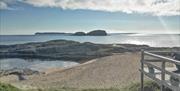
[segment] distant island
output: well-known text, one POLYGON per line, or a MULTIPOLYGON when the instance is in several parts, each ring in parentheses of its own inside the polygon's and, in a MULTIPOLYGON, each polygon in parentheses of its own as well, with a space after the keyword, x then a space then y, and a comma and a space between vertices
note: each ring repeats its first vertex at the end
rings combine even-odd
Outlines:
POLYGON ((87 33, 87 34, 83 32, 77 32, 72 35, 79 36, 107 36, 107 32, 104 30, 94 30, 87 33))
POLYGON ((37 35, 66 35, 64 34, 70 35, 71 33, 58 32, 38 32, 34 34, 37 35))
POLYGON ((94 30, 87 33, 83 32, 81 32, 70 33, 58 32, 38 32, 34 34, 36 35, 66 35, 79 36, 107 36, 108 35, 106 31, 104 30, 94 30))

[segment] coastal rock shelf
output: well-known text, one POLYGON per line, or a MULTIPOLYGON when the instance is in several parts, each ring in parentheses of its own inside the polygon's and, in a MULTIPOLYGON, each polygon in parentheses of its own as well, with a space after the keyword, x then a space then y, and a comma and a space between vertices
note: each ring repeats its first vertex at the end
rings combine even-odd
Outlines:
POLYGON ((25 68, 27 69, 21 69, 13 68, 15 69, 4 70, 0 70, 0 78, 1 76, 14 75, 26 75, 39 74, 39 73, 40 72, 29 69, 25 68))
POLYGON ((41 58, 50 59, 69 60, 79 62, 85 62, 89 60, 101 57, 112 55, 115 53, 122 53, 127 52, 140 51, 141 49, 150 50, 166 50, 170 51, 177 50, 177 51, 180 50, 180 48, 158 48, 150 47, 146 45, 142 45, 124 44, 96 44, 88 42, 82 43, 74 41, 62 40, 53 40, 51 41, 44 42, 28 43, 23 44, 7 45, 0 45, 0 58, 41 58))

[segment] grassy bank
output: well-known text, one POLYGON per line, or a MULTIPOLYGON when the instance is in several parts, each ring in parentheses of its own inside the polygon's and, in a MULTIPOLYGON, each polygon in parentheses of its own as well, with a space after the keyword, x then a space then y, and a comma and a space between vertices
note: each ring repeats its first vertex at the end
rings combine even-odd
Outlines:
MULTIPOLYGON (((107 89, 82 89, 70 88, 65 87, 63 88, 51 89, 41 90, 43 89, 29 90, 26 91, 139 91, 140 85, 140 83, 134 83, 127 87, 122 89, 111 88, 107 89)), ((145 82, 145 91, 147 90, 148 91, 160 91, 159 88, 158 84, 155 83, 155 82, 147 81, 149 82, 145 82)), ((25 90, 21 90, 15 87, 8 84, 4 84, 0 83, 0 91, 23 91, 25 90)))

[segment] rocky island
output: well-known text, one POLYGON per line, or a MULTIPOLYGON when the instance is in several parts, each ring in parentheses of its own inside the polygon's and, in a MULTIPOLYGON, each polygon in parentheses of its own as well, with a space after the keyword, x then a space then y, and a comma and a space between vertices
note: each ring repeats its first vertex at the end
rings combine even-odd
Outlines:
POLYGON ((106 31, 104 30, 94 30, 87 33, 83 32, 81 32, 70 33, 58 32, 38 32, 34 34, 36 35, 64 35, 71 36, 69 35, 78 36, 107 36, 108 35, 106 31))
POLYGON ((78 36, 85 36, 87 34, 84 32, 76 32, 73 34, 71 35, 78 36))
POLYGON ((88 33, 87 34, 87 35, 92 36, 107 36, 107 34, 105 30, 95 30, 93 31, 92 31, 88 33))
POLYGON ((107 36, 108 35, 106 31, 104 30, 95 30, 91 31, 87 33, 81 32, 77 32, 72 35, 79 36, 107 36))
POLYGON ((71 35, 71 33, 58 32, 39 32, 35 33, 35 35, 71 35))

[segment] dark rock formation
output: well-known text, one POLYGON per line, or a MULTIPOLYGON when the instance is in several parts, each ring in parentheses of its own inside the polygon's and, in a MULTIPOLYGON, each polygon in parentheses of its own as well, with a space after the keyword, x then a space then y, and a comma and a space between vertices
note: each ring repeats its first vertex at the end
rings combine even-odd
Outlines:
POLYGON ((84 61, 100 57, 111 55, 115 52, 125 52, 130 51, 123 48, 113 47, 112 45, 99 44, 95 44, 86 42, 87 43, 81 43, 73 41, 59 40, 52 40, 54 41, 43 42, 31 43, 12 45, 0 45, 0 58, 18 58, 16 57, 23 58, 47 58, 63 60, 70 60, 78 62, 83 61, 84 61), (118 48, 118 50, 116 49, 118 48))
POLYGON ((107 34, 105 30, 95 30, 93 31, 92 31, 88 33, 87 34, 87 35, 92 36, 106 36, 107 34))
POLYGON ((0 58, 35 58, 50 59, 69 60, 79 62, 85 62, 91 59, 107 56, 112 55, 115 53, 131 52, 140 51, 141 49, 154 51, 174 51, 172 50, 180 51, 180 49, 179 47, 175 48, 156 48, 150 47, 146 45, 142 45, 126 44, 115 44, 117 45, 111 44, 96 44, 87 42, 83 43, 75 42, 77 41, 58 40, 54 40, 45 42, 29 43, 12 45, 0 45, 0 58))
POLYGON ((72 35, 79 36, 85 36, 87 34, 83 32, 77 32, 72 35))
POLYGON ((15 69, 4 70, 0 70, 0 76, 14 75, 18 75, 18 76, 22 75, 26 75, 39 74, 39 72, 34 70, 29 69, 25 68, 27 69, 23 69, 13 68, 15 69))

